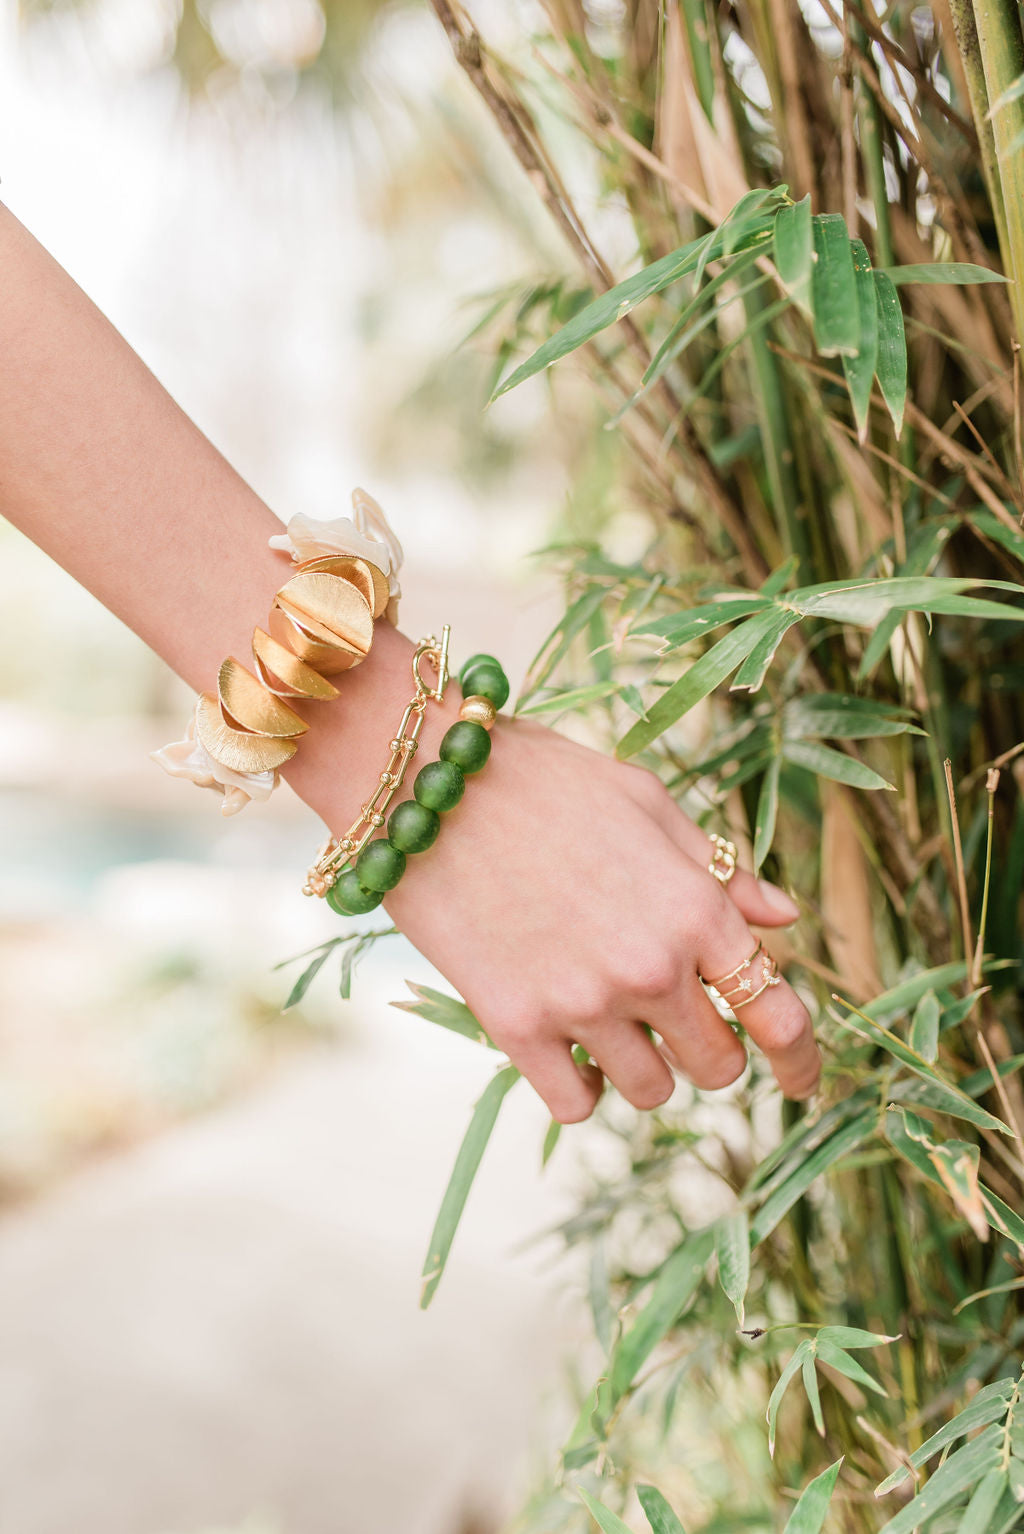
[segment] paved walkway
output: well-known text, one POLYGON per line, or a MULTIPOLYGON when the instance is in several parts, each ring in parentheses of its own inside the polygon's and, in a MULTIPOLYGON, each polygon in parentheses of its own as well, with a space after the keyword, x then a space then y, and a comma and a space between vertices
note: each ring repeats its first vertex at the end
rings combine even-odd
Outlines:
POLYGON ((432 1309, 418 1310, 418 1275, 429 1232, 470 1107, 494 1064, 464 1042, 369 999, 354 1042, 326 1046, 244 1101, 75 1178, 62 1191, 0 1222, 0 1534, 387 1534, 490 1534, 511 1511, 569 1423, 558 1400, 559 1360, 571 1347, 581 1307, 565 1296, 573 1280, 554 1240, 518 1254, 514 1248, 566 1210, 575 1151, 564 1142, 542 1178, 537 1169, 546 1115, 525 1083, 511 1093, 432 1309))

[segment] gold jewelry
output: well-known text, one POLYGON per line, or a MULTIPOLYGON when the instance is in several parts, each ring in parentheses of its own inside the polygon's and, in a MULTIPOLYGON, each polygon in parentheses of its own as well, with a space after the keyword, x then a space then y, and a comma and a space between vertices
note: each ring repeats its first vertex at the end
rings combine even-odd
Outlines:
POLYGON ((775 959, 764 950, 762 939, 758 939, 755 948, 748 957, 726 974, 714 980, 699 977, 705 985, 716 991, 723 1001, 734 1011, 744 1006, 768 989, 782 983, 775 959), (760 956, 761 977, 755 977, 748 972, 760 956))
POLYGON ((440 645, 434 635, 420 640, 411 659, 416 691, 406 708, 397 731, 390 742, 388 764, 379 776, 375 790, 361 807, 359 816, 341 837, 331 837, 320 850, 308 873, 303 894, 324 896, 348 865, 353 864, 368 841, 384 823, 388 808, 403 784, 409 764, 416 751, 427 704, 431 701, 442 702, 449 675, 448 658, 450 626, 444 625, 440 645), (429 660, 436 669, 436 683, 431 687, 421 674, 423 660, 429 660))
POLYGON ((708 870, 723 886, 727 884, 736 871, 738 853, 735 844, 730 840, 712 832, 709 838, 713 846, 712 858, 707 866, 708 870))

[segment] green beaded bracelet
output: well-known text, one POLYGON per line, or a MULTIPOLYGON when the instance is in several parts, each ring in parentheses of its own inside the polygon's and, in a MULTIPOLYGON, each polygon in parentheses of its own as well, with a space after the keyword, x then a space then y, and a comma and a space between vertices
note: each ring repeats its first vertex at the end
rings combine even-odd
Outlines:
MULTIPOLYGON (((386 836, 371 841, 372 829, 384 822, 383 814, 371 812, 377 796, 364 808, 365 834, 357 840, 350 831, 341 841, 332 840, 311 871, 306 888, 307 893, 324 893, 332 909, 343 915, 365 914, 380 904, 385 894, 396 887, 406 870, 408 858, 430 849, 439 834, 442 816, 455 808, 465 793, 465 778, 483 769, 491 754, 490 728, 510 692, 508 680, 498 660, 483 653, 472 656, 459 673, 465 695, 458 720, 446 731, 439 749, 439 759, 425 765, 414 779, 412 799, 399 804, 388 819, 386 836)), ((391 750, 402 757, 401 772, 388 771, 381 774, 381 783, 396 792, 416 743, 423 711, 428 700, 442 701, 447 675, 446 644, 438 660, 438 686, 427 689, 414 662, 418 696, 410 705, 391 750), (415 711, 417 723, 410 738, 404 737, 410 711, 415 711)))

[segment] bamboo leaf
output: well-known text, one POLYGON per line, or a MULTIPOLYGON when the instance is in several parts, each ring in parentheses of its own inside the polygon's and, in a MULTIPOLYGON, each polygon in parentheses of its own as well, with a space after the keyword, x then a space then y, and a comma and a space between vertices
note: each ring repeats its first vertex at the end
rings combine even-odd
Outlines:
POLYGON ((994 1424, 982 1432, 978 1437, 955 1452, 937 1469, 920 1492, 883 1526, 881 1534, 909 1534, 972 1488, 998 1462, 1002 1433, 994 1424))
POLYGON ((781 758, 776 756, 769 763, 761 784, 756 813, 752 854, 754 874, 758 874, 773 843, 777 819, 781 765, 781 758))
POLYGON ((817 741, 783 740, 780 752, 784 759, 817 775, 866 790, 894 790, 894 786, 867 765, 817 741))
POLYGON ((817 1337, 847 1350, 870 1348, 893 1343, 899 1339, 900 1334, 893 1335, 876 1333, 863 1329, 840 1325, 828 1325, 819 1329, 817 1337))
POLYGON ((972 263, 935 263, 901 265, 876 268, 895 285, 913 284, 942 284, 965 285, 994 282, 1007 282, 1008 278, 1002 274, 972 263))
POLYGON ((424 1309, 429 1306, 445 1268, 454 1238, 473 1182, 505 1096, 520 1077, 520 1072, 512 1065, 501 1068, 488 1084, 475 1106, 470 1122, 460 1148, 431 1236, 422 1275, 420 1307, 424 1309))
POLYGON ((851 1354, 828 1339, 822 1340, 819 1333, 817 1353, 821 1361, 836 1369, 846 1377, 877 1394, 887 1397, 888 1393, 863 1367, 851 1354))
POLYGON ((934 991, 929 989, 921 999, 915 1011, 909 1038, 910 1046, 926 1061, 931 1064, 935 1062, 938 1056, 939 1027, 941 1012, 940 1004, 934 991))
POLYGON ((878 334, 876 372, 883 397, 892 419, 897 440, 901 435, 907 388, 907 351, 902 310, 897 292, 890 278, 883 272, 875 271, 873 275, 875 286, 878 334))
POLYGON ((540 688, 565 656, 574 640, 588 625, 592 617, 601 607, 608 595, 606 586, 591 586, 571 604, 546 639, 531 664, 517 708, 525 698, 540 688))
POLYGON ((690 1234, 661 1268, 654 1281, 649 1299, 627 1332, 621 1337, 612 1354, 610 1373, 613 1398, 617 1400, 628 1390, 636 1374, 653 1350, 677 1321, 700 1283, 713 1246, 713 1238, 710 1230, 690 1234))
POLYGON ((770 1395, 766 1415, 768 1426, 769 1455, 774 1457, 778 1413, 785 1394, 792 1379, 802 1367, 805 1359, 810 1355, 812 1345, 809 1339, 800 1343, 783 1369, 777 1382, 770 1395))
POLYGON ((1007 1205, 990 1189, 983 1185, 979 1185, 982 1201, 992 1224, 999 1229, 1017 1245, 1019 1252, 1024 1252, 1024 1221, 1018 1213, 1007 1205))
POLYGON ((782 712, 781 731, 784 737, 792 739, 820 738, 847 739, 878 738, 909 732, 920 734, 924 733, 905 717, 907 710, 868 698, 836 693, 821 693, 788 700, 782 712))
POLYGON ((683 1526, 661 1493, 654 1486, 638 1485, 636 1491, 639 1502, 653 1534, 686 1534, 683 1526))
POLYGON ((811 296, 815 342, 818 351, 822 356, 856 355, 860 344, 860 325, 855 273, 849 237, 843 215, 831 213, 813 216, 812 227, 815 259, 812 267, 811 296))
POLYGON ((751 1242, 754 1247, 767 1237, 787 1212, 823 1173, 874 1133, 878 1125, 878 1114, 873 1107, 842 1126, 823 1143, 802 1160, 788 1177, 770 1193, 761 1205, 751 1224, 751 1242))
POLYGON ((520 716, 551 714, 580 710, 588 705, 617 695, 621 684, 613 679, 571 689, 537 700, 517 705, 515 713, 520 716))
MULTIPOLYGON (((1005 1417, 1008 1403, 1014 1391, 1015 1379, 1007 1376, 980 1389, 965 1408, 946 1423, 910 1455, 910 1464, 919 1469, 956 1439, 1005 1417)), ((899 1482, 895 1477, 905 1478, 905 1471, 896 1471, 875 1489, 875 1497, 879 1496, 899 1482)))
POLYGON ((730 691, 746 690, 751 693, 758 691, 762 685, 767 671, 773 659, 779 644, 787 631, 800 620, 799 615, 787 613, 776 614, 774 623, 768 628, 746 658, 730 684, 730 691))
POLYGON ((719 1281, 723 1290, 735 1308, 739 1327, 744 1325, 744 1303, 750 1277, 750 1246, 749 1223, 746 1211, 741 1209, 718 1221, 715 1227, 715 1247, 717 1256, 719 1281))
POLYGON ((831 1499, 840 1467, 844 1461, 842 1457, 810 1482, 801 1495, 785 1527, 784 1534, 820 1534, 831 1499))
POLYGON ((799 202, 780 208, 775 217, 774 228, 774 261, 785 290, 809 318, 813 313, 810 298, 810 282, 814 256, 814 247, 810 195, 806 194, 799 202))
POLYGON ((860 239, 851 240, 860 328, 860 344, 856 355, 843 355, 842 364, 857 427, 859 441, 863 444, 866 439, 870 413, 870 399, 877 358, 878 344, 877 308, 870 259, 866 248, 860 239))
POLYGON ((726 623, 769 608, 771 604, 767 596, 758 595, 727 597, 699 608, 677 613, 652 621, 632 630, 636 636, 655 635, 664 639, 666 649, 677 647, 726 623))
POLYGON ((632 1534, 627 1525, 616 1515, 608 1509, 582 1487, 577 1487, 579 1495, 604 1534, 632 1534))
POLYGON ((563 1127, 560 1121, 552 1119, 547 1128, 542 1146, 541 1165, 543 1169, 548 1163, 557 1145, 563 1127))
POLYGON ((729 676, 775 623, 777 614, 770 610, 758 613, 719 640, 650 706, 646 719, 636 722, 618 744, 617 755, 623 760, 648 746, 676 722, 685 713, 729 676))
POLYGON ((709 22, 703 0, 681 0, 681 9, 687 36, 687 49, 691 63, 693 80, 702 109, 709 123, 713 124, 714 86, 714 71, 709 38, 709 22))
MULTIPOLYGON (((722 308, 739 298, 749 289, 740 289, 718 306, 709 303, 729 281, 733 281, 755 262, 759 253, 756 248, 734 257, 726 267, 700 288, 678 316, 658 348, 643 375, 641 389, 647 388, 658 379, 698 334, 713 322, 722 308), (705 305, 709 305, 707 313, 698 319, 694 318, 705 305)), ((767 278, 760 275, 751 286, 757 286, 767 278)), ((632 396, 631 403, 638 398, 641 390, 632 396)))
POLYGON ((958 1526, 958 1534, 991 1534, 992 1517, 1009 1484, 1008 1470, 999 1466, 987 1472, 977 1484, 958 1526))
POLYGON ((302 1000, 316 976, 332 952, 334 947, 332 942, 322 950, 299 976, 294 983, 282 1008, 282 1012, 287 1011, 302 1000))
POLYGON ((810 1405, 815 1428, 821 1437, 825 1436, 825 1425, 821 1406, 820 1393, 817 1378, 814 1352, 809 1350, 802 1363, 802 1380, 807 1398, 810 1405))
POLYGON ((427 986, 406 979, 406 986, 413 992, 414 1000, 403 999, 390 1003, 394 1008, 412 1013, 475 1042, 484 1044, 493 1049, 497 1048, 484 1031, 473 1013, 463 1001, 427 986))

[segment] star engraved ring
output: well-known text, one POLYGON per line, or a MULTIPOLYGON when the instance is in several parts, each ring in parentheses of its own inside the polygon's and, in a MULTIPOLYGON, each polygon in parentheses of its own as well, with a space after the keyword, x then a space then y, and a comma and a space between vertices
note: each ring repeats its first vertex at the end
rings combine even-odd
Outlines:
POLYGON ((781 983, 776 962, 764 949, 762 941, 758 939, 756 946, 750 955, 726 974, 715 979, 699 977, 706 986, 716 991, 720 998, 735 1012, 755 999, 768 989, 781 983))
POLYGON ((728 883, 736 871, 737 861, 737 848, 733 842, 715 833, 711 833, 709 837, 713 847, 712 859, 707 866, 707 870, 724 886, 728 883))

